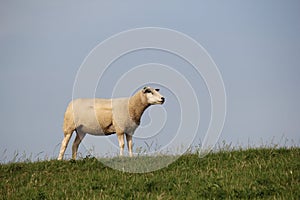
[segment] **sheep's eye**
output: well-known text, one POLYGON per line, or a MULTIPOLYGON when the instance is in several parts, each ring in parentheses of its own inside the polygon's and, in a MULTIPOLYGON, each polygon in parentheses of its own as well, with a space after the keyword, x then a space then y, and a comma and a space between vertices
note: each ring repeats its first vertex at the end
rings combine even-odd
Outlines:
POLYGON ((151 93, 153 92, 149 89, 147 89, 146 88, 145 93, 151 93))
POLYGON ((154 89, 158 92, 161 90, 159 89, 154 89))

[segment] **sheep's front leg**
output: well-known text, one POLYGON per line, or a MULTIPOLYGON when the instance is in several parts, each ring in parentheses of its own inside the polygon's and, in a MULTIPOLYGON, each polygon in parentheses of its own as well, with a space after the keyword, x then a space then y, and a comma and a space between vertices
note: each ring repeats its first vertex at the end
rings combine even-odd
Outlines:
POLYGON ((127 146, 128 146, 129 156, 132 157, 132 135, 128 134, 126 134, 127 146))
POLYGON ((117 134, 119 143, 120 151, 120 156, 123 156, 124 146, 124 135, 122 132, 121 134, 117 134))

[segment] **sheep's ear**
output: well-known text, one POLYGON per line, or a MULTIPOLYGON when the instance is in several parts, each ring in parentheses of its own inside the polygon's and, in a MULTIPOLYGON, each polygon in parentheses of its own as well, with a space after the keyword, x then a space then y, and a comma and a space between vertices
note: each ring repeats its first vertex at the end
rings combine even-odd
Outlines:
POLYGON ((154 89, 158 92, 161 90, 159 89, 154 89))

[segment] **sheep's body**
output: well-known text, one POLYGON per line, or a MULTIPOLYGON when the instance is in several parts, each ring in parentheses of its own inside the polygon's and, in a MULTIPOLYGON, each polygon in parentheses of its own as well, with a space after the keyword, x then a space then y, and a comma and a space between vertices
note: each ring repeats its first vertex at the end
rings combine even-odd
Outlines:
POLYGON ((68 107, 65 115, 64 132, 71 128, 79 132, 83 132, 88 133, 94 135, 109 135, 117 132, 115 127, 118 123, 118 127, 122 128, 125 133, 130 133, 134 132, 137 127, 137 125, 132 119, 128 118, 128 98, 113 99, 95 99, 77 99, 71 102, 68 107), (119 119, 117 123, 113 118, 113 112, 117 114, 119 119))
POLYGON ((107 99, 102 99, 98 98, 92 99, 78 99, 74 100, 69 104, 65 113, 63 130, 65 136, 62 142, 60 153, 58 159, 62 159, 68 143, 73 131, 76 131, 77 135, 72 148, 72 155, 73 159, 76 159, 77 152, 79 144, 86 134, 86 133, 94 135, 110 135, 116 133, 118 137, 120 149, 120 155, 123 155, 124 143, 124 133, 126 136, 130 156, 132 156, 132 136, 140 123, 140 119, 145 109, 152 104, 161 104, 164 102, 164 98, 157 92, 159 91, 148 87, 145 87, 133 96, 129 98, 107 99))

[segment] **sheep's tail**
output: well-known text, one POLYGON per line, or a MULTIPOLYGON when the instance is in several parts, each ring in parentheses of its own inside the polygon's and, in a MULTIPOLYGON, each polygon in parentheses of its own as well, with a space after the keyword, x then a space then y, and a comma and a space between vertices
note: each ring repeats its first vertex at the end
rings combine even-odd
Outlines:
POLYGON ((74 117, 73 106, 72 101, 68 106, 66 111, 64 115, 64 119, 63 128, 64 135, 72 133, 76 128, 75 125, 74 117))

